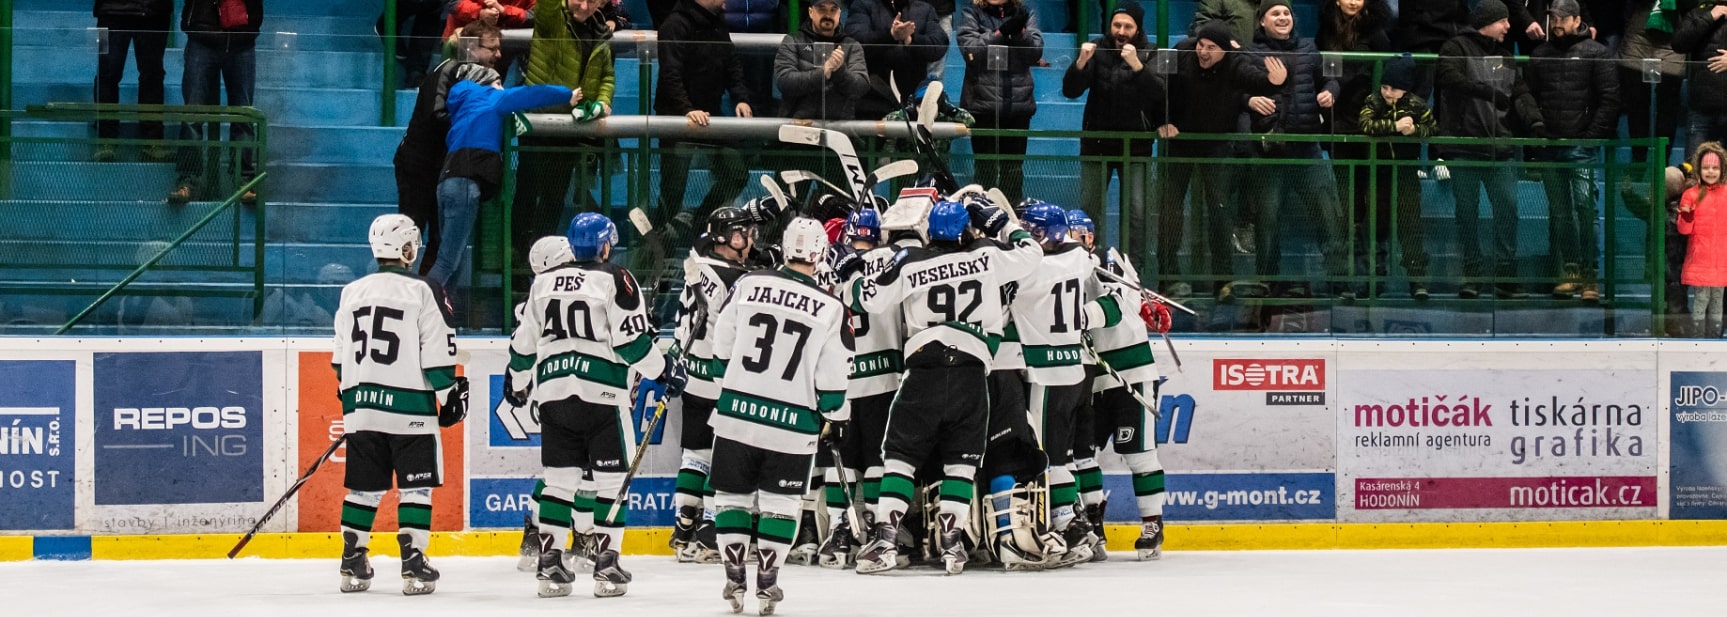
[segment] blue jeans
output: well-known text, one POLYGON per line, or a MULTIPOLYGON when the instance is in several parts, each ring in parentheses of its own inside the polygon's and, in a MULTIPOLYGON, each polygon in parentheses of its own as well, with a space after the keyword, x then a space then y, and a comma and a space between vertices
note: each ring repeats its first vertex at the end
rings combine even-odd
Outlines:
POLYGON ((1569 264, 1578 265, 1585 276, 1592 277, 1595 272, 1598 250, 1595 231, 1596 213, 1593 173, 1593 164, 1596 160, 1597 149, 1585 147, 1558 147, 1542 152, 1544 161, 1573 165, 1571 167, 1543 169, 1541 173, 1548 202, 1548 215, 1551 251, 1556 268, 1569 264))
MULTIPOLYGON (((255 48, 251 46, 240 49, 222 49, 210 46, 193 39, 188 39, 184 49, 183 99, 186 105, 223 105, 222 94, 225 89, 227 106, 253 106, 256 73, 255 48)), ((203 157, 195 149, 181 154, 177 170, 182 181, 199 179, 203 174, 203 157)), ((206 140, 205 130, 220 131, 214 123, 182 124, 181 135, 184 140, 206 140)), ((241 176, 248 179, 257 175, 256 159, 251 148, 241 148, 239 152, 241 176)), ((230 139, 236 143, 254 141, 254 129, 250 124, 234 123, 230 125, 230 139)))
MULTIPOLYGON (((165 91, 164 57, 172 17, 165 15, 157 18, 128 17, 97 17, 97 26, 108 29, 108 52, 99 56, 96 86, 96 103, 119 103, 120 87, 123 76, 129 48, 135 49, 138 78, 138 103, 142 105, 160 105, 164 103, 165 91)), ((161 139, 163 135, 163 123, 159 121, 139 122, 141 139, 161 139)), ((119 137, 119 121, 115 120, 98 121, 98 137, 106 139, 119 137)))
POLYGON ((455 290, 453 286, 464 266, 464 257, 475 224, 480 201, 480 188, 474 180, 460 177, 451 177, 440 182, 437 189, 440 224, 440 251, 427 274, 428 279, 439 284, 447 293, 454 295, 455 290))
POLYGON ((1490 206, 1492 220, 1491 229, 1493 276, 1506 279, 1502 284, 1511 285, 1510 277, 1515 277, 1515 261, 1517 243, 1516 180, 1516 168, 1507 161, 1498 161, 1488 166, 1472 166, 1450 165, 1451 187, 1454 199, 1459 248, 1464 260, 1463 266, 1465 282, 1487 275, 1479 239, 1479 209, 1481 193, 1485 189, 1490 206))
POLYGON ((1688 158, 1694 154, 1702 143, 1713 141, 1727 141, 1727 113, 1720 113, 1692 110, 1688 112, 1687 148, 1684 155, 1688 158))

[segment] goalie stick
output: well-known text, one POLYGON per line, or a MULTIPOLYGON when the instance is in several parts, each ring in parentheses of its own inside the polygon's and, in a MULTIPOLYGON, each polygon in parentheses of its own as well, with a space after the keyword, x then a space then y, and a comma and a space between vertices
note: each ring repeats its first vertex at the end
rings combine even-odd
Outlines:
POLYGON ((839 159, 847 181, 851 188, 850 195, 856 203, 864 203, 870 188, 866 182, 867 175, 850 138, 839 131, 792 124, 781 125, 778 136, 782 142, 818 146, 833 152, 839 159))

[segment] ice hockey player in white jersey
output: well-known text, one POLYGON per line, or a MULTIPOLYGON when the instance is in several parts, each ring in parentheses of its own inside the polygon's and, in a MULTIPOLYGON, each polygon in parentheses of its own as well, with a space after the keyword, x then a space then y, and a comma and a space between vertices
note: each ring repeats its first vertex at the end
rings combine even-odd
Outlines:
POLYGON ((721 390, 716 377, 720 369, 713 358, 713 327, 737 279, 752 269, 760 220, 743 209, 728 206, 716 209, 707 219, 707 232, 695 242, 695 247, 685 265, 686 280, 680 299, 676 336, 690 380, 681 402, 681 463, 676 478, 673 500, 676 511, 670 543, 679 562, 717 563, 720 557, 713 518, 714 507, 708 482, 713 454, 713 433, 709 422, 721 390))
POLYGON ((468 381, 456 375, 457 349, 449 305, 439 287, 410 271, 420 249, 420 230, 405 215, 389 214, 376 218, 367 236, 380 270, 344 286, 336 316, 332 364, 339 378, 347 456, 344 484, 348 491, 340 516, 344 546, 340 569, 343 593, 368 590, 373 573, 368 559, 370 535, 379 504, 392 485, 399 491, 398 535, 405 595, 433 593, 439 573, 426 559, 432 519, 432 490, 443 482, 443 462, 439 428, 458 424, 467 413, 468 381))
MULTIPOLYGON (((545 487, 544 480, 542 476, 537 481, 530 495, 529 512, 524 514, 524 531, 519 547, 518 571, 537 572, 539 551, 538 502, 545 487)), ((533 274, 537 276, 549 269, 573 262, 573 258, 567 237, 559 235, 542 237, 531 246, 528 257, 529 266, 533 274)), ((499 403, 500 407, 507 407, 498 411, 499 417, 505 417, 517 413, 522 407, 515 404, 513 393, 517 392, 506 371, 505 378, 505 395, 499 403)), ((514 307, 515 321, 520 324, 526 305, 524 301, 514 307)), ((537 418, 537 410, 531 410, 531 414, 537 418)))
POLYGON ((1020 337, 1027 369, 1028 399, 1032 422, 1048 456, 1049 522, 1065 538, 1068 551, 1060 566, 1090 560, 1098 536, 1087 520, 1076 516, 1077 490, 1073 462, 1076 416, 1092 390, 1083 363, 1082 335, 1087 329, 1113 326, 1122 319, 1117 300, 1104 292, 1088 252, 1081 244, 1068 241, 1066 211, 1052 204, 1037 201, 1026 208, 1022 222, 1042 247, 1043 255, 1036 274, 1022 281, 1011 308, 1020 337))
POLYGON ((1042 256, 1037 243, 998 206, 980 200, 967 204, 949 201, 936 202, 927 216, 928 246, 901 249, 888 269, 876 277, 860 277, 852 283, 855 310, 876 314, 898 306, 907 330, 904 377, 898 395, 892 404, 883 448, 884 472, 873 540, 859 554, 856 570, 863 574, 882 572, 902 566, 894 539, 914 494, 917 468, 932 457, 941 465, 942 477, 937 517, 941 531, 937 540, 945 569, 951 574, 962 572, 967 558, 962 538, 970 513, 976 473, 985 448, 988 410, 986 378, 994 348, 999 342, 1006 312, 999 289, 1034 273, 1042 256))
POLYGON ((532 384, 532 402, 539 405, 542 428, 542 461, 546 485, 539 502, 540 543, 539 596, 550 597, 569 595, 574 576, 561 559, 573 523, 572 510, 586 506, 590 499, 596 527, 593 565, 594 595, 605 598, 624 594, 632 577, 618 563, 628 504, 616 501, 636 445, 629 406, 631 370, 662 384, 668 396, 675 396, 683 389, 683 367, 654 348, 655 331, 638 283, 626 269, 607 263, 616 240, 616 226, 597 212, 577 214, 567 233, 575 262, 545 271, 533 281, 522 320, 511 339, 509 368, 511 384, 532 384), (591 493, 582 490, 584 473, 592 473, 591 493))
MULTIPOLYGON (((818 552, 820 566, 841 569, 851 566, 856 541, 852 531, 856 525, 867 531, 876 513, 880 483, 884 469, 881 454, 890 406, 898 389, 903 365, 904 326, 901 312, 897 306, 876 313, 852 312, 851 323, 855 345, 847 394, 852 420, 838 449, 846 468, 830 467, 826 471, 824 496, 830 523, 828 534, 818 552), (844 492, 844 485, 858 486, 861 472, 865 522, 846 519, 847 506, 855 497, 844 492)), ((850 305, 855 299, 851 284, 856 278, 878 276, 889 267, 897 250, 883 243, 880 214, 873 208, 859 208, 846 219, 842 232, 843 243, 830 249, 830 264, 840 297, 850 305)))
POLYGON ((770 615, 785 595, 777 582, 779 569, 797 533, 801 498, 807 487, 814 454, 826 422, 829 438, 835 438, 847 420, 846 391, 852 348, 845 305, 820 287, 813 278, 816 265, 824 259, 828 241, 820 222, 799 217, 788 224, 783 237, 785 267, 753 272, 739 278, 714 328, 713 353, 724 369, 718 376, 722 388, 711 423, 715 437, 711 483, 716 493, 716 519, 726 579, 722 594, 735 612, 742 612, 746 583, 746 553, 753 533, 756 543, 756 593, 760 615, 770 615))
MULTIPOLYGON (((1088 336, 1097 356, 1122 379, 1098 369, 1092 387, 1091 403, 1096 425, 1083 452, 1076 452, 1078 476, 1086 516, 1098 530, 1102 528, 1105 505, 1101 472, 1095 461, 1095 452, 1111 441, 1129 469, 1142 530, 1134 545, 1139 560, 1159 560, 1163 541, 1164 469, 1157 454, 1155 434, 1156 412, 1143 406, 1129 390, 1148 402, 1155 403, 1158 374, 1148 337, 1148 329, 1167 333, 1171 324, 1170 312, 1162 304, 1145 300, 1140 293, 1121 283, 1103 279, 1103 286, 1126 307, 1138 307, 1139 319, 1128 315, 1114 325, 1090 330, 1088 336)), ((1097 264, 1123 280, 1138 281, 1138 273, 1131 263, 1112 248, 1097 256, 1095 224, 1082 210, 1068 210, 1070 236, 1092 253, 1097 264)))

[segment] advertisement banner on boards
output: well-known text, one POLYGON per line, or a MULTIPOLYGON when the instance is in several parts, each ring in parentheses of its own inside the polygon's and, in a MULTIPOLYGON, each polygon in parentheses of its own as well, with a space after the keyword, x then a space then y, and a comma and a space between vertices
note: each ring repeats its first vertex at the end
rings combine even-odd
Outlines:
POLYGON ((1673 519, 1727 519, 1727 371, 1675 371, 1670 374, 1670 495, 1669 516, 1673 519))
MULTIPOLYGON (((337 397, 339 381, 331 365, 331 352, 299 352, 298 357, 298 452, 296 474, 307 468, 343 434, 341 401, 337 397)), ((347 492, 343 484, 346 467, 346 446, 335 451, 327 463, 298 492, 298 513, 297 530, 303 532, 339 532, 341 507, 347 492)), ((433 531, 461 531, 466 500, 464 430, 463 425, 440 430, 444 478, 443 485, 433 491, 433 531)), ((397 491, 389 491, 379 505, 374 529, 390 531, 397 529, 396 514, 399 497, 397 491)), ((465 424, 476 420, 476 414, 471 410, 465 424)))
POLYGON ((1552 346, 1533 348, 1490 342, 1435 344, 1399 352, 1342 353, 1338 388, 1340 449, 1338 494, 1343 519, 1368 521, 1537 520, 1652 518, 1658 507, 1659 408, 1652 349, 1643 354, 1577 354, 1552 346))
POLYGON ((0 383, 9 384, 0 390, 0 530, 70 530, 75 527, 76 453, 75 361, 0 361, 0 383))
MULTIPOLYGON (((532 492, 538 477, 516 477, 512 478, 474 478, 470 480, 469 522, 471 527, 478 529, 521 528, 525 517, 532 515, 532 492)), ((672 494, 675 483, 674 478, 662 476, 644 477, 639 476, 631 480, 627 526, 672 526, 676 509, 672 504, 672 494)))
POLYGON ((240 352, 94 353, 94 504, 99 505, 149 505, 262 502, 263 498, 263 440, 262 359, 260 351, 240 352))

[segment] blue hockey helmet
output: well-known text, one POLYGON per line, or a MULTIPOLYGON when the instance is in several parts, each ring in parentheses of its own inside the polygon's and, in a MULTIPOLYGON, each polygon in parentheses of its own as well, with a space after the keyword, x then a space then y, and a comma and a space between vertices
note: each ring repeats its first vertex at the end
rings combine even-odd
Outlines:
POLYGON ((873 208, 860 208, 847 217, 844 228, 845 238, 849 241, 865 241, 878 244, 881 240, 881 227, 880 216, 877 210, 873 208))
POLYGON ((1068 224, 1066 212, 1058 206, 1041 201, 1028 206, 1022 217, 1022 226, 1041 241, 1048 242, 1060 242, 1066 239, 1068 224))
POLYGON ((1074 229, 1082 229, 1088 233, 1096 234, 1096 227, 1094 222, 1086 212, 1080 209, 1071 209, 1066 212, 1066 219, 1070 231, 1074 229))
POLYGON ((933 206, 929 214, 928 231, 929 237, 934 240, 951 241, 956 241, 960 240, 970 221, 969 215, 963 203, 952 201, 937 201, 933 206))
POLYGON ((603 215, 592 212, 584 212, 576 216, 570 224, 567 234, 572 255, 576 260, 583 261, 599 259, 606 246, 615 245, 617 241, 617 227, 603 215))

